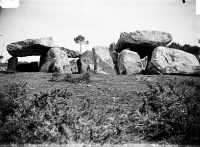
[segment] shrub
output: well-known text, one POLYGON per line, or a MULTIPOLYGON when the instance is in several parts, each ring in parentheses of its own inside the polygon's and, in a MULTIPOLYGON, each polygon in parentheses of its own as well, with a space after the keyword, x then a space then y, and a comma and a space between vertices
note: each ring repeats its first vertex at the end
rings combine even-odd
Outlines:
POLYGON ((9 91, 1 92, 0 107, 0 143, 37 143, 52 142, 56 142, 60 141, 61 137, 62 137, 58 129, 59 126, 65 118, 66 120, 71 115, 68 110, 69 109, 68 98, 72 94, 66 91, 68 90, 63 91, 56 89, 49 92, 42 92, 39 94, 35 94, 33 98, 27 98, 26 91, 25 87, 20 84, 11 84, 6 87, 10 87, 9 91))
POLYGON ((65 78, 64 76, 64 81, 71 83, 79 83, 83 82, 88 83, 90 82, 90 77, 89 73, 86 73, 77 77, 73 77, 73 75, 71 74, 66 74, 65 78))
POLYGON ((107 143, 115 144, 124 143, 137 142, 141 139, 145 139, 153 141, 159 141, 166 140, 170 143, 199 143, 200 137, 200 114, 198 110, 200 109, 200 92, 200 84, 195 81, 186 80, 182 82, 176 82, 174 79, 164 84, 157 83, 153 85, 149 83, 147 84, 150 90, 142 94, 143 102, 138 110, 136 110, 128 96, 120 98, 104 98, 98 99, 95 97, 87 97, 83 95, 79 97, 76 97, 66 89, 53 89, 49 91, 39 93, 32 96, 27 95, 26 88, 26 84, 14 83, 7 85, 0 93, 0 143, 18 143, 22 144, 27 143, 35 144, 46 143, 100 143, 102 144, 107 143), (178 87, 182 84, 181 88, 178 87))
POLYGON ((63 81, 71 83, 76 83, 74 84, 81 83, 89 83, 90 81, 90 75, 91 74, 87 73, 80 75, 76 76, 78 75, 69 74, 65 74, 63 78, 61 75, 62 74, 57 73, 53 73, 51 78, 50 81, 63 81))
POLYGON ((18 72, 14 71, 3 71, 4 74, 16 74, 18 72))
POLYGON ((151 92, 145 92, 143 95, 143 103, 138 111, 135 111, 134 116, 135 118, 133 122, 134 130, 142 134, 143 134, 144 138, 152 140, 166 140, 172 143, 189 143, 194 144, 194 143, 198 144, 200 139, 200 84, 194 81, 190 81, 186 80, 180 83, 172 80, 171 80, 163 85, 159 83, 155 85, 147 84, 151 92), (181 84, 181 89, 179 88, 181 84))
POLYGON ((61 76, 61 74, 57 72, 56 72, 52 73, 52 75, 50 81, 59 81, 59 79, 61 76))
POLYGON ((124 121, 124 118, 118 115, 112 116, 114 119, 109 118, 111 112, 118 112, 121 108, 118 106, 114 106, 102 109, 97 110, 97 100, 88 98, 74 99, 73 95, 66 90, 54 89, 48 92, 41 92, 38 94, 36 94, 32 97, 27 96, 26 91, 25 85, 19 84, 7 85, 11 89, 1 93, 1 106, 5 106, 0 108, 0 143, 17 143, 21 144, 28 143, 34 144, 47 143, 67 143, 71 142, 82 143, 119 143, 122 135, 122 125, 124 121))

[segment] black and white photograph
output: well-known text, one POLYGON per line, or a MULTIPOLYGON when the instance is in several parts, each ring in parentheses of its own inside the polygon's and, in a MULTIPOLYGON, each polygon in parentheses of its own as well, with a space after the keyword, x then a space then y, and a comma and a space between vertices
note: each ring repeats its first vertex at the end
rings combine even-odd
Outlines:
POLYGON ((177 147, 200 146, 200 0, 0 0, 0 146, 49 147, 98 147, 177 147))

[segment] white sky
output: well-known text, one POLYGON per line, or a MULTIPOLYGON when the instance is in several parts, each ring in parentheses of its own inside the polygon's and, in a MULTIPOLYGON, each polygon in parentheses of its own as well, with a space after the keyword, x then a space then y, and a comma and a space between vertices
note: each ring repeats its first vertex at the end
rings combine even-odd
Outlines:
MULTIPOLYGON (((80 34, 86 37, 86 40, 89 40, 89 45, 83 46, 83 51, 90 50, 97 45, 102 45, 109 46, 110 43, 118 41, 121 32, 132 32, 138 30, 152 30, 163 31, 171 33, 176 43, 185 44, 197 45, 197 39, 200 34, 200 16, 195 15, 195 0, 186 0, 185 5, 181 1, 183 0, 21 0, 18 8, 8 9, 1 9, 0 14, 0 35, 2 34, 1 38, 0 51, 7 60, 10 56, 6 49, 6 45, 13 42, 34 38, 40 38, 49 36, 53 37, 56 45, 63 46, 75 50, 79 50, 79 45, 75 44, 73 38, 80 34)), ((20 60, 39 60, 39 57, 28 57, 26 58, 20 58, 20 60)))

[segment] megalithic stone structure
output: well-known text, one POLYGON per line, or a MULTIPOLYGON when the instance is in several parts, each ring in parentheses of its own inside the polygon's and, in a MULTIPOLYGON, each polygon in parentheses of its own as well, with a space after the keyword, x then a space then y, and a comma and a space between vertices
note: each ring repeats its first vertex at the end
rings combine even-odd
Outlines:
POLYGON ((18 59, 17 57, 11 57, 8 61, 7 71, 10 72, 16 72, 17 71, 18 59))

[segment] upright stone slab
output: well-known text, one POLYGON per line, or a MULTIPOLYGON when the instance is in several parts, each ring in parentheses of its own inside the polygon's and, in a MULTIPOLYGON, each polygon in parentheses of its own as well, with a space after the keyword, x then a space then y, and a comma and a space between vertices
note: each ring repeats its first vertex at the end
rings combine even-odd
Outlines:
POLYGON ((98 71, 96 72, 99 73, 97 72, 104 73, 110 75, 116 75, 116 72, 114 68, 114 64, 108 48, 103 46, 95 46, 97 47, 93 47, 92 52, 93 50, 94 60, 94 70, 98 71))
POLYGON ((8 60, 8 64, 7 71, 10 72, 16 72, 17 71, 18 59, 17 57, 12 57, 8 60))
POLYGON ((90 72, 90 71, 94 71, 94 59, 93 52, 89 50, 87 50, 87 51, 83 53, 80 57, 80 62, 78 62, 78 66, 79 66, 81 71, 79 72, 83 73, 90 72))
POLYGON ((67 73, 71 73, 71 69, 69 60, 67 54, 63 51, 58 48, 51 48, 48 52, 46 57, 44 57, 42 58, 42 62, 44 62, 42 65, 42 63, 40 64, 41 68, 40 69, 41 72, 52 72, 67 73))
POLYGON ((149 61, 148 56, 147 56, 145 57, 142 59, 141 58, 142 65, 142 69, 145 70, 146 70, 148 63, 148 59, 149 61))
POLYGON ((117 62, 118 60, 118 55, 119 53, 115 51, 115 43, 114 42, 110 44, 109 48, 109 52, 110 54, 114 64, 114 68, 117 74, 119 74, 119 71, 117 63, 119 62, 117 62))
POLYGON ((143 66, 139 55, 135 52, 127 50, 123 50, 119 55, 118 62, 119 73, 123 75, 128 75, 132 74, 141 73, 143 69, 143 66))

